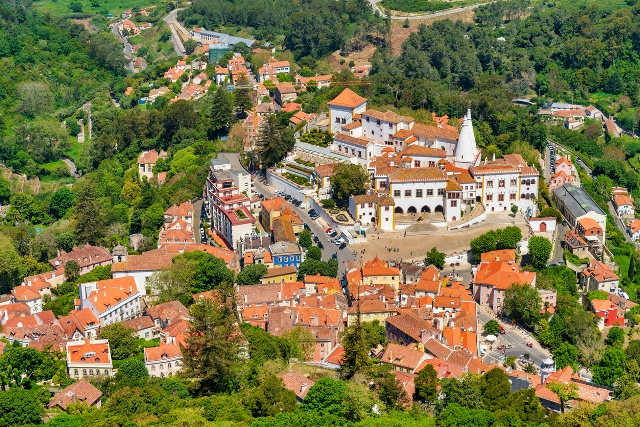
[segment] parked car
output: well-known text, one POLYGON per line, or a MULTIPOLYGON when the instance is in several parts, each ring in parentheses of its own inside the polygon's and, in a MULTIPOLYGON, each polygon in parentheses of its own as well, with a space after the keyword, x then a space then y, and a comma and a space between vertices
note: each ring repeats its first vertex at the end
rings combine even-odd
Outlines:
POLYGON ((313 220, 315 220, 319 218, 319 216, 316 212, 316 214, 310 215, 310 218, 313 220))
POLYGON ((320 242, 318 242, 317 245, 318 248, 322 250, 324 249, 323 244, 320 242))
POLYGON ((313 209, 312 209, 308 211, 309 215, 313 215, 318 213, 313 209))
POLYGON ((309 230, 310 230, 310 229, 309 225, 305 222, 303 225, 304 229, 309 230))
POLYGON ((313 240, 315 243, 319 243, 320 241, 321 240, 317 237, 319 236, 313 236, 313 240))
POLYGON ((333 259, 337 260, 338 258, 337 253, 333 253, 331 257, 333 259))
POLYGON ((341 250, 346 248, 347 246, 346 242, 343 243, 337 248, 341 250))
POLYGON ((306 203, 301 203, 301 205, 299 207, 304 210, 308 209, 307 208, 307 207, 306 203))
POLYGON ((345 242, 344 238, 340 237, 338 237, 333 240, 333 243, 337 245, 341 245, 341 244, 345 243, 345 242))
POLYGON ((327 228, 325 231, 326 234, 330 236, 334 231, 332 228, 327 228))

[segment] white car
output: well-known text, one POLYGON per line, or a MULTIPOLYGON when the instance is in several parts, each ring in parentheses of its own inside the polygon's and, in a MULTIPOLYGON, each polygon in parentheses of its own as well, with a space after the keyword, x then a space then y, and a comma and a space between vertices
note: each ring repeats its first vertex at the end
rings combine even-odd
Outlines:
POLYGON ((333 240, 333 243, 337 245, 342 245, 340 244, 345 243, 345 240, 341 237, 337 237, 337 238, 333 240))

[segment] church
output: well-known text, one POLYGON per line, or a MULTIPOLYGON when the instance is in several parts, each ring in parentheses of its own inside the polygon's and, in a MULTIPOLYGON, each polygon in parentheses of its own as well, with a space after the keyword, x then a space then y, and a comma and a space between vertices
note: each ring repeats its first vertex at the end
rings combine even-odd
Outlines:
POLYGON ((347 88, 329 103, 329 118, 334 137, 330 149, 332 154, 367 168, 371 175, 371 190, 367 197, 355 196, 350 202, 350 214, 364 225, 375 223, 384 230, 395 229, 395 214, 410 215, 440 213, 446 224, 460 222, 466 209, 481 202, 487 213, 511 210, 512 204, 530 215, 535 215, 539 173, 536 168, 527 165, 522 156, 516 154, 506 155, 502 159, 482 160, 475 138, 470 109, 459 122, 459 128, 451 124, 449 117, 432 115, 435 125, 416 123, 414 119, 391 111, 382 112, 367 108, 367 100, 347 88), (379 204, 372 195, 380 197, 379 204))

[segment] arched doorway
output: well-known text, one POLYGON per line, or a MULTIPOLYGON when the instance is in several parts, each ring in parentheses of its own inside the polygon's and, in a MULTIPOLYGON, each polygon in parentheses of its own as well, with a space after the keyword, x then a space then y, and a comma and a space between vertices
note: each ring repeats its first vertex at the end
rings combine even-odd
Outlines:
POLYGON ((394 211, 397 214, 404 214, 404 212, 402 208, 400 207, 396 207, 394 211))
POLYGON ((540 225, 540 232, 545 232, 547 231, 547 227, 546 223, 542 222, 540 225))
POLYGON ((452 219, 453 222, 457 221, 456 220, 456 216, 453 216, 452 219))
POLYGON ((436 205, 435 212, 438 213, 444 213, 444 209, 442 205, 438 205, 437 207, 436 205))
POLYGON ((411 206, 407 209, 407 213, 409 214, 413 214, 417 213, 417 209, 413 206, 411 206))
POLYGON ((427 206, 426 205, 422 207, 421 210, 422 213, 430 213, 431 211, 431 209, 427 206))

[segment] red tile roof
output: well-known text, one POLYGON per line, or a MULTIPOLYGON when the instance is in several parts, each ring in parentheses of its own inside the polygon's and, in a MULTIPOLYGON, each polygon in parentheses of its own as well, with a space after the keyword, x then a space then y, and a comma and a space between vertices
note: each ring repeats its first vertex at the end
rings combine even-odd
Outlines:
POLYGON ((175 344, 161 344, 159 347, 147 348, 144 349, 144 356, 145 362, 158 361, 179 357, 183 356, 179 345, 175 344))
POLYGON ((368 100, 360 96, 348 88, 345 88, 338 96, 328 103, 329 106, 345 107, 353 109, 366 102, 368 100))
POLYGON ((305 398, 309 390, 315 383, 314 381, 301 374, 289 372, 281 376, 285 388, 294 392, 300 401, 305 398))
POLYGON ((111 356, 108 342, 103 342, 88 340, 72 342, 67 342, 67 349, 70 359, 69 361, 73 363, 92 363, 111 364, 111 356))
POLYGON ((381 359, 382 363, 387 363, 415 371, 427 357, 428 357, 424 351, 419 351, 414 348, 396 344, 389 343, 381 359))
POLYGON ((90 406, 94 405, 98 402, 102 395, 102 392, 87 381, 85 379, 70 385, 53 397, 49 403, 48 407, 53 408, 57 406, 64 410, 66 410, 69 404, 79 402, 83 402, 90 406))

